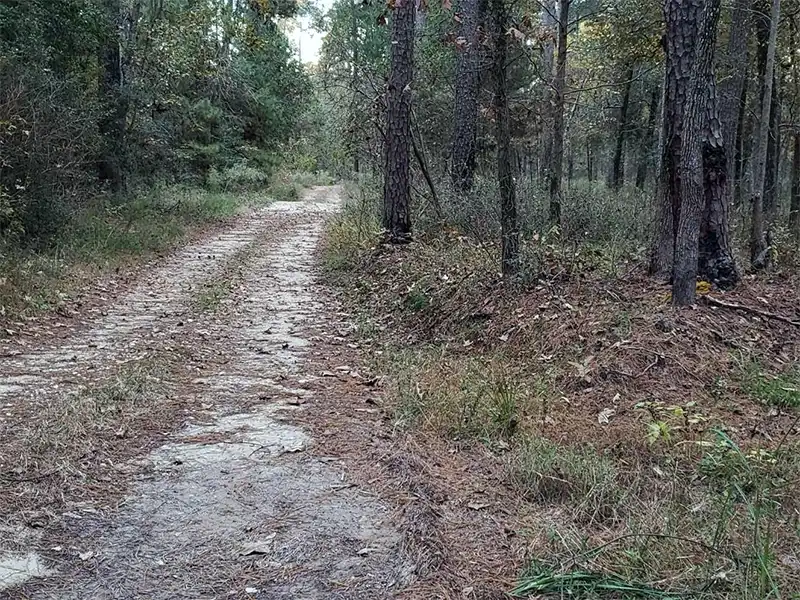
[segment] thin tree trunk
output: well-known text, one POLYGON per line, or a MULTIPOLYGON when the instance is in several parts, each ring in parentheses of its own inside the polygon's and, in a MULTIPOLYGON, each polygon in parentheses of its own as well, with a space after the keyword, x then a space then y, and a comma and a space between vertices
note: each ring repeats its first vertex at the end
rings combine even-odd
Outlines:
POLYGON ((496 125, 497 153, 497 174, 500 193, 501 213, 501 258, 502 271, 505 276, 512 276, 519 271, 519 235, 514 177, 512 169, 512 156, 509 123, 509 112, 507 92, 506 68, 508 16, 505 0, 491 0, 494 41, 493 72, 495 76, 494 106, 496 125))
POLYGON ((452 147, 452 158, 451 177, 457 189, 466 191, 472 188, 476 163, 475 149, 477 133, 478 97, 480 86, 480 59, 481 51, 479 26, 483 18, 484 0, 462 0, 460 4, 460 17, 461 21, 456 46, 458 55, 455 88, 454 116, 455 120, 452 147))
POLYGON ((626 71, 626 82, 623 92, 622 100, 618 118, 616 140, 610 180, 610 186, 616 190, 620 189, 624 181, 624 148, 625 138, 628 127, 628 116, 631 90, 633 78, 633 68, 629 67, 626 71))
POLYGON ((99 178, 108 183, 115 194, 124 188, 125 134, 127 115, 127 107, 123 91, 123 67, 121 51, 121 28, 122 10, 120 0, 105 0, 107 32, 101 50, 101 68, 99 88, 104 111, 99 123, 99 130, 102 140, 102 155, 99 162, 99 178))
POLYGON ((541 71, 540 76, 544 84, 544 91, 542 101, 543 110, 542 111, 539 135, 540 139, 540 157, 544 157, 544 161, 540 161, 539 176, 542 183, 549 184, 552 165, 551 157, 553 145, 554 116, 555 104, 555 94, 553 89, 555 77, 555 41, 558 29, 556 14, 556 0, 544 0, 540 2, 541 12, 542 50, 541 71))
POLYGON ((764 201, 764 211, 767 229, 774 223, 779 193, 780 135, 781 101, 781 91, 777 71, 774 75, 769 131, 767 149, 767 164, 765 176, 764 201))
POLYGON ((562 216, 561 212, 564 141, 564 99, 566 80, 568 22, 568 16, 571 0, 558 0, 558 29, 556 71, 554 86, 553 142, 550 175, 549 198, 549 215, 551 225, 562 227, 562 216))
POLYGON ((743 177, 746 159, 745 154, 745 141, 746 111, 748 87, 747 68, 745 68, 745 78, 741 93, 741 98, 739 104, 739 115, 736 130, 735 159, 733 193, 733 206, 740 206, 742 199, 743 177))
MULTIPOLYGON (((793 157, 791 177, 791 191, 789 217, 788 222, 789 230, 796 242, 800 242, 800 131, 795 131, 793 137, 793 157)), ((792 78, 794 86, 795 98, 800 97, 800 70, 798 67, 796 57, 793 57, 792 64, 792 78)), ((790 48, 796 48, 797 38, 797 23, 796 16, 793 16, 790 22, 791 26, 790 32, 790 48)), ((796 107, 794 107, 792 117, 797 118, 796 107)))
POLYGON ((589 182, 593 182, 594 180, 593 158, 591 146, 587 139, 586 146, 586 152, 587 174, 587 178, 589 182))
POLYGON ((789 219, 789 229, 796 241, 800 241, 800 132, 795 132, 793 139, 793 155, 791 185, 791 193, 789 219))
POLYGON ((411 191, 410 179, 411 119, 411 85, 413 78, 413 61, 415 14, 415 0, 395 0, 392 18, 390 73, 387 94, 387 114, 386 118, 384 191, 383 196, 383 227, 388 233, 391 243, 402 243, 410 240, 411 233, 410 197, 411 191))
POLYGON ((744 103, 748 59, 747 54, 747 47, 750 28, 750 15, 752 0, 734 0, 732 11, 729 38, 726 50, 722 55, 721 65, 725 76, 720 87, 720 114, 722 121, 722 132, 727 160, 727 173, 731 176, 728 188, 728 203, 733 204, 739 177, 737 170, 737 150, 741 136, 740 124, 744 116, 744 103))
POLYGON ((769 36, 766 55, 761 103, 761 112, 756 139, 757 149, 754 156, 753 165, 752 200, 751 239, 751 265, 756 268, 763 268, 769 265, 769 251, 764 223, 764 196, 767 160, 767 151, 773 87, 773 78, 777 39, 777 27, 780 14, 780 0, 772 0, 769 22, 769 36))
POLYGON ((353 164, 353 171, 357 176, 360 170, 360 142, 358 138, 358 96, 359 75, 358 68, 359 61, 358 26, 357 12, 359 4, 357 0, 352 0, 351 9, 351 28, 350 37, 352 62, 351 69, 351 118, 353 137, 351 141, 352 146, 351 148, 353 164))
POLYGON ((650 101, 648 107, 648 115, 646 129, 641 138, 635 184, 638 189, 643 189, 647 179, 647 174, 652 164, 652 160, 651 156, 657 118, 659 94, 659 90, 657 87, 652 90, 650 101))

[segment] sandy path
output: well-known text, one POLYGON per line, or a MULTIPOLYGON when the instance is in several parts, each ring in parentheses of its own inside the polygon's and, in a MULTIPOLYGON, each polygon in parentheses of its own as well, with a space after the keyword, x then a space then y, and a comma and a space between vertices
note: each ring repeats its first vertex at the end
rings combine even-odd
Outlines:
MULTIPOLYGON (((385 504, 350 484, 337 460, 306 453, 314 441, 305 430, 291 423, 294 411, 306 411, 305 401, 318 374, 305 372, 310 337, 335 336, 326 326, 324 294, 315 281, 313 254, 326 215, 336 209, 337 188, 315 188, 299 203, 278 203, 249 217, 232 230, 187 247, 168 258, 128 294, 70 336, 30 350, 7 353, 0 360, 0 403, 5 413, 0 434, 9 436, 16 411, 70 401, 76 392, 129 362, 169 353, 168 400, 190 408, 181 428, 149 453, 124 463, 125 491, 112 504, 84 506, 72 499, 35 532, 21 516, 25 511, 7 515, 0 533, 0 596, 11 598, 103 599, 250 598, 389 598, 411 572, 399 557, 401 540, 385 504), (211 280, 227 284, 229 291, 211 317, 197 315, 196 295, 211 280)), ((36 485, 20 485, 16 508, 35 501, 36 485)))

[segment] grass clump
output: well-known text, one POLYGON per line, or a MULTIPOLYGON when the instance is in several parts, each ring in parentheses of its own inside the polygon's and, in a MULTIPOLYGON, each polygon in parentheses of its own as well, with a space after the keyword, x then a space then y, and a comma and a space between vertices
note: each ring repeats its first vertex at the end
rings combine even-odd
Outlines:
POLYGON ((794 366, 784 373, 770 374, 763 369, 758 361, 752 360, 744 364, 742 371, 742 386, 744 391, 753 398, 767 405, 782 408, 800 408, 800 367, 794 366))
POLYGON ((515 383, 514 378, 499 366, 495 359, 465 359, 429 352, 408 351, 392 353, 388 367, 395 383, 395 405, 394 414, 397 424, 404 426, 414 425, 435 430, 456 439, 478 439, 491 445, 496 441, 513 437, 525 415, 533 413, 532 398, 523 387, 515 383))
POLYGON ((206 283, 198 294, 195 299, 195 303, 198 309, 205 312, 215 312, 226 298, 231 294, 232 288, 231 280, 215 280, 206 283))
POLYGON ((613 460, 600 454, 592 446, 572 447, 562 446, 542 437, 529 434, 520 444, 510 461, 512 478, 517 487, 536 502, 545 503, 566 503, 572 505, 580 521, 605 521, 615 518, 618 514, 624 494, 616 464, 613 460))
POLYGON ((374 207, 374 202, 367 188, 347 183, 344 187, 343 209, 328 224, 326 234, 323 261, 326 269, 331 272, 344 272, 351 271, 357 267, 378 238, 381 230, 374 207))

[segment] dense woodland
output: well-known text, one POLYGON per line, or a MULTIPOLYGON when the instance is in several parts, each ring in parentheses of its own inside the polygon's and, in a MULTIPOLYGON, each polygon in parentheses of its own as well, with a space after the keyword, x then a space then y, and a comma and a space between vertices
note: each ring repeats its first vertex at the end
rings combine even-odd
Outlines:
POLYGON ((64 226, 68 215, 104 193, 119 205, 131 201, 138 190, 160 183, 186 182, 221 187, 265 184, 311 98, 311 82, 276 22, 297 12, 295 3, 146 0, 129 2, 124 0, 19 0, 0 5, 0 229, 4 241, 45 242, 64 226))
POLYGON ((761 269, 791 253, 790 234, 797 240, 800 180, 797 170, 796 8, 790 4, 735 2, 724 6, 719 2, 557 2, 539 4, 478 2, 422 6, 337 3, 326 19, 329 29, 318 76, 334 105, 355 171, 368 164, 385 175, 383 226, 396 241, 410 234, 413 213, 433 210, 442 220, 496 221, 502 231, 504 272, 520 271, 519 240, 535 232, 557 231, 566 237, 603 237, 621 227, 650 247, 650 269, 654 275, 673 278, 676 304, 693 302, 696 276, 723 289, 734 287, 744 272, 761 269), (475 214, 458 214, 467 204, 475 214))

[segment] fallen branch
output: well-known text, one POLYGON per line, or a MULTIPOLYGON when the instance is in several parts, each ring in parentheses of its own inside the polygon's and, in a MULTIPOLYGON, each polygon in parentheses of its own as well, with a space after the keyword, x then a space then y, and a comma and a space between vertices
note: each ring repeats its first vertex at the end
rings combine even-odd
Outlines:
POLYGON ((700 298, 708 305, 734 310, 740 310, 746 313, 754 314, 763 318, 777 320, 800 328, 800 321, 793 320, 788 317, 738 304, 730 303, 705 295, 700 298))

